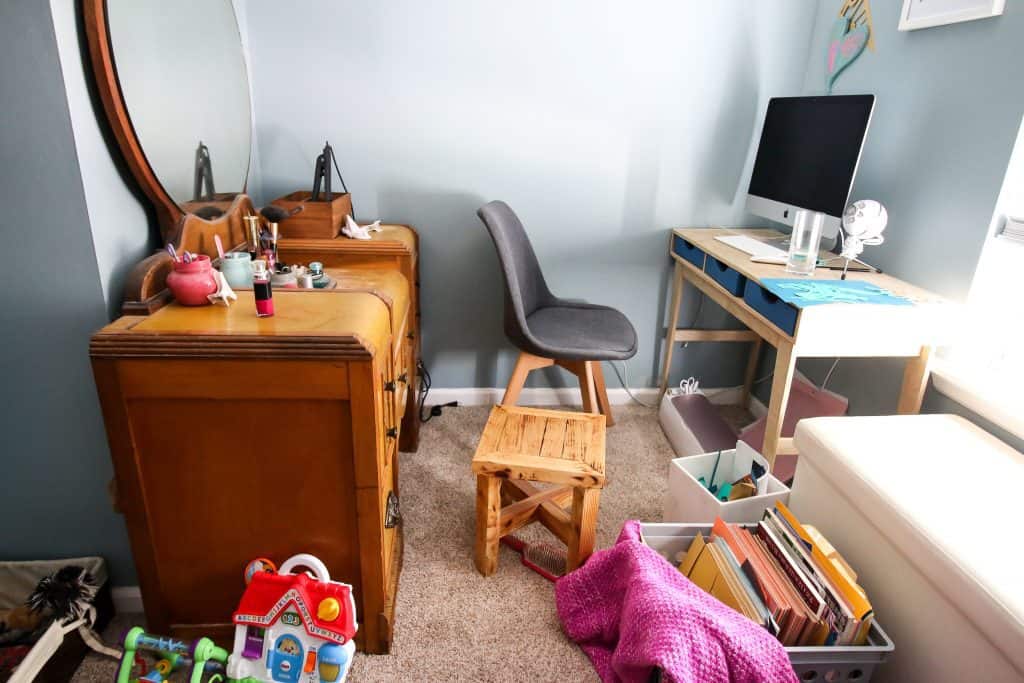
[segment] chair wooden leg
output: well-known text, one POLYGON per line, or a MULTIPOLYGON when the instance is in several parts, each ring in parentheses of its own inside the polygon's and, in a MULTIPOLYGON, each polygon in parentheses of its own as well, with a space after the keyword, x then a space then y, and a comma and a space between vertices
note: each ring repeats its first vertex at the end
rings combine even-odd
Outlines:
POLYGON ((596 488, 576 488, 573 493, 572 514, 571 512, 572 534, 571 541, 568 545, 568 552, 566 568, 567 572, 571 572, 583 564, 592 555, 595 539, 599 502, 601 490, 596 488))
POLYGON ((484 576, 491 576, 497 570, 500 534, 499 525, 501 509, 501 478, 477 474, 475 563, 477 570, 484 576))
POLYGON ((614 424, 610 403, 607 395, 607 391, 601 361, 588 361, 587 365, 591 366, 598 410, 602 414, 606 416, 606 426, 613 426, 614 424))
POLYGON ((584 412, 589 413, 595 413, 598 409, 595 393, 594 377, 592 367, 589 362, 581 361, 576 362, 576 374, 579 380, 582 399, 582 407, 584 412))
POLYGON ((520 352, 500 405, 513 405, 517 403, 529 372, 533 370, 549 366, 555 364, 552 359, 545 358, 525 352, 520 352))

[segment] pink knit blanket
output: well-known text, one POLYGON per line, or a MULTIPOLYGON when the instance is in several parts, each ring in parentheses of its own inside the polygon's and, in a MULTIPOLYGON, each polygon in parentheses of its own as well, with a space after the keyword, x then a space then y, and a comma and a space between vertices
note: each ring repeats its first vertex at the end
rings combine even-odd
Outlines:
POLYGON ((655 666, 664 670, 663 680, 678 683, 797 683, 797 679, 783 646, 765 630, 700 589, 655 551, 640 541, 639 522, 627 521, 614 547, 595 553, 584 566, 560 579, 555 586, 557 611, 567 635, 580 645, 605 683, 632 682, 647 683, 655 666))

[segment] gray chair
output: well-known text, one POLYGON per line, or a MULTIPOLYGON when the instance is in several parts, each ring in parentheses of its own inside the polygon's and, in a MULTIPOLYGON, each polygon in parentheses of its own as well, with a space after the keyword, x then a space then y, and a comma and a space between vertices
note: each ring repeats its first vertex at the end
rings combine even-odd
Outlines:
POLYGON ((579 378, 584 411, 604 413, 608 425, 613 424, 601 364, 605 360, 625 360, 635 355, 637 342, 635 330, 623 314, 613 308, 555 297, 549 290, 529 239, 519 219, 508 205, 500 201, 491 201, 476 212, 486 226, 494 242, 503 271, 505 288, 504 323, 505 335, 521 351, 502 401, 502 405, 515 405, 529 371, 554 365, 567 369, 579 378))

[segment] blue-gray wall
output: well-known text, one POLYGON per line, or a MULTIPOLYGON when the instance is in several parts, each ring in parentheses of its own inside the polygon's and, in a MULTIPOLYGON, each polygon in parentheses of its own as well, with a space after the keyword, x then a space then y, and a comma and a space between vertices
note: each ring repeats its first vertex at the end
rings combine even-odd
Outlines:
MULTIPOLYGON (((327 138, 333 143, 360 217, 412 223, 422 232, 423 353, 436 387, 492 387, 506 384, 514 356, 501 331, 501 283, 494 250, 474 211, 488 200, 503 198, 518 212, 527 227, 554 292, 617 306, 631 319, 639 334, 639 352, 629 366, 632 386, 650 385, 657 371, 668 274, 667 228, 680 225, 745 224, 743 203, 752 142, 769 96, 800 93, 817 2, 811 0, 686 2, 592 0, 424 3, 411 0, 376 3, 303 2, 300 6, 268 0, 246 2, 263 200, 309 186, 314 158, 327 138)), ((692 344, 676 374, 698 374, 710 385, 739 383, 742 348, 727 356, 692 344)), ((725 325, 725 316, 708 304, 702 324, 725 325)), ((560 384, 565 378, 555 372, 533 381, 560 384)))
MULTIPOLYGON (((992 216, 1024 111, 1024 71, 1021 67, 1021 40, 1024 35, 1024 4, 1010 1, 1000 17, 910 32, 897 32, 900 2, 872 2, 876 52, 867 51, 839 77, 834 93, 876 93, 875 113, 851 198, 874 198, 886 205, 890 217, 883 246, 867 248, 863 257, 891 274, 956 300, 965 300, 992 216)), ((900 362, 854 359, 841 361, 829 387, 849 397, 853 414, 884 414, 894 412, 902 370, 900 362)), ((804 94, 823 94, 826 41, 837 9, 823 7, 817 18, 804 86, 804 94)), ((831 363, 826 360, 802 361, 799 367, 820 382, 831 363)), ((928 396, 925 410, 959 411, 964 409, 946 398, 928 396)))
POLYGON ((122 519, 113 512, 105 490, 112 471, 87 353, 89 335, 108 321, 108 311, 96 255, 49 4, 32 0, 11 0, 0 4, 0 195, 0 231, 6 255, 0 298, 0 365, 4 381, 0 382, 0 434, 4 435, 0 463, 0 556, 4 559, 51 558, 87 554, 103 554, 112 565, 114 582, 135 582, 122 519))

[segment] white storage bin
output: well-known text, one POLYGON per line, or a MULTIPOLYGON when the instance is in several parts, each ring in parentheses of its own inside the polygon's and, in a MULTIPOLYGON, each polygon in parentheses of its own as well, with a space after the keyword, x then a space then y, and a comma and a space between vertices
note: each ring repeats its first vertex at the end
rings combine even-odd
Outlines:
POLYGON ((668 488, 666 495, 663 518, 664 522, 697 523, 711 524, 718 517, 731 523, 754 522, 760 520, 764 511, 779 501, 788 504, 790 489, 769 473, 764 477, 763 490, 753 497, 732 501, 721 502, 697 480, 701 477, 710 482, 715 463, 719 459, 715 478, 717 482, 733 482, 750 473, 751 463, 754 459, 768 469, 767 461, 744 442, 739 442, 734 449, 718 452, 704 454, 675 459, 670 462, 668 488))

